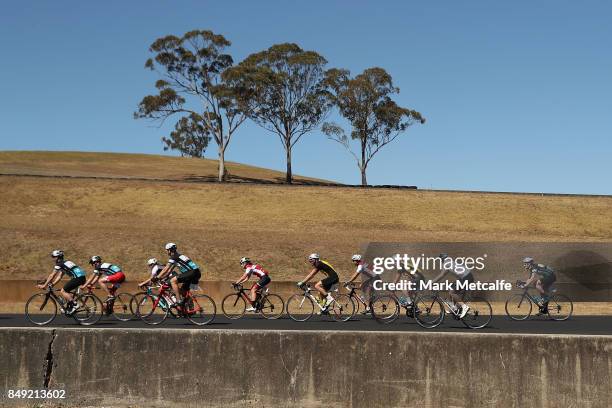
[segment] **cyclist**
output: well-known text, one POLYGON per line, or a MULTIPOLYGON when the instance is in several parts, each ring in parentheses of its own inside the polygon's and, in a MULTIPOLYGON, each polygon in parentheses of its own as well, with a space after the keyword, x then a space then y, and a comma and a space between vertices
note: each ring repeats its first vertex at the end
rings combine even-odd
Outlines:
POLYGON ((466 293, 466 289, 459 289, 456 285, 460 282, 466 282, 470 283, 475 282, 472 273, 472 269, 465 266, 457 264, 452 258, 449 258, 447 254, 443 253, 438 256, 442 261, 442 271, 437 277, 433 279, 433 282, 439 282, 449 271, 455 275, 456 279, 454 288, 449 291, 450 296, 454 304, 454 308, 453 312, 458 313, 459 318, 464 318, 470 307, 461 301, 466 293))
POLYGON ((259 280, 251 287, 249 295, 250 306, 245 311, 255 311, 256 309, 254 305, 257 299, 257 292, 260 291, 268 285, 271 281, 268 273, 260 264, 255 264, 247 257, 240 258, 240 265, 245 271, 243 275, 235 282, 235 285, 239 285, 248 280, 254 274, 259 280))
POLYGON ((314 267, 309 274, 305 277, 303 281, 298 282, 296 286, 301 287, 311 279, 319 272, 325 273, 326 277, 315 284, 315 287, 319 293, 320 304, 325 308, 334 300, 329 292, 333 285, 338 283, 339 279, 338 275, 332 266, 326 261, 320 259, 320 255, 316 253, 311 253, 308 258, 308 262, 314 267))
POLYGON ((94 268, 93 273, 83 286, 91 288, 97 283, 101 283, 101 287, 107 294, 107 300, 112 300, 114 297, 111 292, 108 283, 112 287, 119 287, 120 284, 125 281, 125 275, 120 267, 117 265, 109 263, 103 263, 101 257, 97 255, 95 255, 90 258, 89 263, 94 268))
POLYGON ((420 282, 425 280, 425 278, 421 271, 416 267, 412 261, 410 261, 406 268, 397 269, 395 278, 393 283, 398 283, 403 277, 412 282, 415 288, 415 291, 406 290, 402 290, 402 295, 397 298, 401 306, 409 308, 413 307, 413 300, 416 296, 416 292, 418 291, 418 286, 420 282))
POLYGON ((540 294, 542 301, 538 315, 547 314, 548 312, 548 305, 550 298, 550 292, 552 285, 556 280, 556 276, 555 272, 551 267, 541 264, 536 264, 533 258, 529 257, 523 258, 523 268, 527 271, 528 277, 527 281, 521 286, 525 287, 534 282, 536 288, 540 294))
POLYGON ((144 287, 149 285, 156 280, 158 276, 161 272, 165 266, 164 264, 160 264, 156 258, 150 258, 147 262, 150 272, 150 277, 146 280, 138 284, 139 287, 144 287))
POLYGON ((360 288, 367 301, 366 309, 362 314, 371 314, 370 305, 373 296, 374 284, 376 281, 380 281, 380 277, 372 271, 367 263, 366 263, 361 254, 356 254, 352 256, 351 260, 356 267, 356 270, 349 280, 344 284, 345 288, 361 274, 361 284, 360 288))
POLYGON ((54 286, 61 278, 65 273, 71 278, 60 291, 61 296, 67 301, 65 313, 69 315, 73 314, 78 309, 79 305, 74 302, 74 294, 70 293, 86 282, 86 275, 84 271, 73 262, 64 259, 64 251, 57 249, 52 251, 51 256, 55 261, 54 268, 43 284, 37 285, 38 289, 44 289, 49 285, 54 286))
POLYGON ((184 296, 189 289, 191 284, 198 284, 201 274, 200 270, 197 264, 188 257, 179 253, 175 243, 166 243, 165 248, 169 257, 168 263, 158 275, 159 280, 165 278, 171 274, 177 266, 180 273, 170 278, 170 282, 173 290, 179 300, 179 306, 182 306, 184 302, 184 296), (180 291, 178 284, 182 284, 180 291))

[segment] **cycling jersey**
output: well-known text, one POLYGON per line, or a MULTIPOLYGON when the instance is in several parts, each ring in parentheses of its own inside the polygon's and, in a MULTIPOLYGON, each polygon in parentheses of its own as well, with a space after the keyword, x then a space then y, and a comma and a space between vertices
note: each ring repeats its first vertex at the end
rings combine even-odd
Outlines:
POLYGON ((457 278, 461 279, 465 278, 472 273, 472 269, 467 267, 464 265, 459 265, 455 262, 451 260, 450 262, 446 261, 443 264, 444 269, 449 272, 451 272, 456 275, 457 278))
POLYGON ((156 278, 159 273, 164 269, 165 265, 159 264, 155 264, 151 269, 151 276, 152 278, 156 278))
POLYGON ((94 269, 93 273, 97 275, 101 275, 103 274, 109 276, 122 271, 120 267, 116 265, 108 263, 102 263, 98 268, 94 269))
POLYGON ((366 278, 371 278, 377 275, 370 269, 368 264, 362 261, 358 264, 356 272, 361 274, 366 278))
POLYGON ((556 277, 555 275, 555 271, 551 268, 548 266, 541 264, 535 264, 530 267, 530 272, 537 275, 542 279, 546 280, 550 280, 556 277))
POLYGON ((253 274, 255 275, 260 278, 261 278, 268 275, 268 272, 259 265, 257 264, 249 264, 245 270, 245 272, 249 278, 253 274))
POLYGON ((85 272, 79 267, 74 263, 70 261, 57 260, 54 267, 55 271, 61 271, 67 274, 73 278, 85 277, 85 272))
POLYGON ((326 261, 320 260, 317 266, 316 267, 317 272, 321 272, 325 273, 328 277, 333 276, 331 277, 336 276, 337 278, 337 274, 331 264, 330 264, 326 261))
POLYGON ((189 257, 176 253, 175 255, 171 256, 168 262, 171 266, 171 271, 176 266, 178 266, 181 273, 186 273, 190 271, 198 270, 199 269, 196 263, 192 261, 189 257))

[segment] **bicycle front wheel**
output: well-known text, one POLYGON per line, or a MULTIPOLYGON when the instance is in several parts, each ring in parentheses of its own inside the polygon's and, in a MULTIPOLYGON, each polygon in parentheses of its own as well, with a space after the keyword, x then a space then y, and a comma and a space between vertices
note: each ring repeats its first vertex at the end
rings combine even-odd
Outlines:
POLYGON ((228 318, 234 320, 241 318, 245 314, 246 308, 246 302, 243 297, 236 293, 227 295, 223 298, 221 306, 223 314, 228 318))
POLYGON ((312 300, 308 297, 302 294, 294 294, 288 299, 287 304, 287 313, 291 319, 295 321, 302 322, 306 321, 311 318, 314 312, 314 304, 312 300))
POLYGON ((133 316, 132 309, 132 305, 134 302, 134 296, 129 293, 119 293, 115 298, 112 305, 113 309, 113 315, 117 320, 122 321, 127 321, 131 320, 133 316))
POLYGON ((83 294, 85 295, 80 295, 75 298, 75 302, 77 303, 77 309, 72 316, 76 320, 82 325, 92 325, 98 322, 102 317, 102 303, 98 297, 92 294, 83 294))
POLYGON ((570 299, 564 295, 556 294, 551 297, 548 306, 548 313, 551 319, 558 321, 563 321, 569 319, 573 312, 573 305, 570 299))
POLYGON ((425 295, 423 296, 419 296, 414 300, 413 312, 415 319, 420 326, 430 329, 438 326, 443 322, 445 314, 445 309, 443 304, 436 295, 425 295))
POLYGON ((148 325, 157 325, 163 322, 167 318, 169 309, 166 304, 166 300, 160 297, 158 302, 158 296, 152 295, 146 295, 138 301, 137 310, 137 316, 148 325))
POLYGON ((212 298, 203 294, 199 294, 197 295, 191 295, 185 302, 185 314, 188 320, 192 323, 199 326, 210 324, 214 319, 216 315, 216 305, 212 298))
POLYGON ((46 292, 44 293, 38 293, 31 296, 26 303, 25 308, 25 313, 27 320, 36 325, 41 326, 51 323, 55 318, 57 314, 58 308, 56 301, 46 292))
POLYGON ((337 294, 334 298, 334 300, 330 306, 330 313, 334 320, 344 322, 350 320, 353 316, 355 312, 355 306, 352 300, 348 295, 344 294, 337 294))
POLYGON ((528 297, 523 294, 514 294, 507 299, 505 306, 505 310, 507 315, 513 320, 518 321, 522 321, 526 319, 531 315, 532 309, 532 302, 528 297))
POLYGON ((284 302, 282 298, 278 295, 274 294, 268 294, 262 298, 261 313, 267 319, 276 319, 280 318, 284 310, 284 302))
POLYGON ((469 308, 466 314, 461 320, 468 327, 474 329, 478 329, 486 327, 492 319, 492 307, 488 301, 481 297, 473 297, 470 301, 465 303, 469 308))
POLYGON ((397 300, 393 296, 387 295, 382 295, 377 297, 372 301, 371 306, 371 311, 372 315, 378 323, 389 324, 393 322, 398 318, 400 311, 400 306, 397 300))

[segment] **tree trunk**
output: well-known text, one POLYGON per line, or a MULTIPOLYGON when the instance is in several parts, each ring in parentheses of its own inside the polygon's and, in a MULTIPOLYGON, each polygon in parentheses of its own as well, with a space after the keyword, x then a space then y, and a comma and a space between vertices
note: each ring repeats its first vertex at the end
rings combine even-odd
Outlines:
POLYGON ((366 175, 366 169, 367 168, 363 167, 360 169, 361 173, 361 180, 362 186, 366 186, 368 185, 366 175))
POLYGON ((286 139, 286 147, 285 145, 286 153, 286 164, 287 168, 286 173, 286 183, 288 184, 292 184, 292 178, 291 157, 291 144, 290 139, 286 139))
POLYGON ((367 136, 363 134, 362 135, 360 139, 361 139, 361 162, 359 166, 361 173, 361 180, 362 186, 367 186, 366 170, 367 166, 366 157, 366 146, 367 136))
POLYGON ((225 181, 226 172, 225 167, 224 158, 224 154, 225 148, 220 145, 219 144, 218 151, 218 181, 221 182, 225 181))

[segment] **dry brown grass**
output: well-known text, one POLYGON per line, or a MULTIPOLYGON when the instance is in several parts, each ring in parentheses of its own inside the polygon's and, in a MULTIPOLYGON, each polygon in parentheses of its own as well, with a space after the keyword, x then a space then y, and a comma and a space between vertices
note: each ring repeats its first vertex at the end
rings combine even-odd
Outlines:
POLYGON ((60 179, 0 176, 3 216, 0 220, 0 244, 3 249, 0 265, 0 279, 34 278, 46 274, 51 267, 50 250, 57 247, 63 248, 69 258, 85 266, 87 257, 97 254, 120 264, 131 276, 144 274, 146 259, 153 256, 163 258, 163 244, 168 241, 178 242, 181 250, 203 266, 205 279, 232 279, 239 273, 238 259, 244 255, 262 261, 278 280, 298 279, 307 271, 305 256, 312 251, 320 252, 339 268, 342 276, 347 275, 350 267, 349 256, 363 244, 372 241, 612 241, 612 199, 597 197, 560 197, 516 195, 356 189, 346 188, 273 186, 226 184, 200 184, 146 181, 60 179))
MULTIPOLYGON (((0 153, 0 173, 9 174, 53 175, 88 177, 132 178, 183 180, 217 180, 217 160, 173 157, 157 155, 110 153, 78 152, 20 151, 5 151, 0 153)), ((282 172, 231 162, 226 162, 226 166, 230 174, 230 181, 260 181, 280 183, 284 182, 286 176, 282 172)), ((295 176, 296 183, 308 183, 330 182, 318 179, 295 176)))

